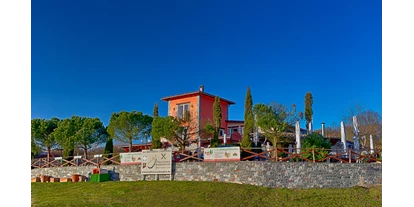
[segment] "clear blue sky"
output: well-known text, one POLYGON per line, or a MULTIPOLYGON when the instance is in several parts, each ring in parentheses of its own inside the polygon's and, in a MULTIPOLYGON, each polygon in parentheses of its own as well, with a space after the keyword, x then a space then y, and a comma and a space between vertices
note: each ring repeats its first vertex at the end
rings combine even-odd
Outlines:
POLYGON ((358 0, 336 1, 331 0, 299 1, 196 1, 192 0, 180 1, 66 1, 47 0, 32 2, 32 29, 31 118, 69 117, 73 114, 83 116, 98 117, 107 125, 112 112, 137 110, 151 115, 154 103, 160 103, 159 115, 167 115, 167 103, 159 100, 163 97, 198 90, 199 85, 205 85, 205 91, 236 102, 229 110, 229 119, 243 119, 244 103, 246 88, 250 85, 254 103, 269 103, 273 101, 289 105, 295 103, 300 111, 304 111, 304 97, 307 91, 313 92, 314 102, 313 106, 315 128, 320 128, 320 122, 339 122, 345 110, 357 103, 382 114, 382 71, 381 0, 358 0))

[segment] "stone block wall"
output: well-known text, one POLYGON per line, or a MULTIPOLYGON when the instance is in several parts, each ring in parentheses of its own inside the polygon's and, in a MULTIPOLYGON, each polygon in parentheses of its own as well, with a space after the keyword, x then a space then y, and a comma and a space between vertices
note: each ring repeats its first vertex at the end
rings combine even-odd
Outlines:
MULTIPOLYGON (((348 164, 342 163, 294 163, 254 162, 245 161, 241 162, 193 162, 173 163, 173 180, 180 181, 198 181, 227 182, 256 185, 274 188, 345 188, 363 184, 370 185, 382 184, 382 165, 375 163, 354 163, 348 164)), ((111 179, 117 181, 136 181, 141 180, 140 165, 109 165, 100 167, 106 169, 111 175, 111 179)), ((80 174, 89 177, 94 167, 90 166, 84 166, 82 167, 73 167, 51 168, 33 169, 30 176, 35 177, 40 174, 47 175, 54 177, 69 177, 73 174, 80 174)), ((171 178, 167 175, 159 175, 159 180, 168 180, 171 178)), ((144 180, 154 180, 156 175, 147 175, 144 180)))

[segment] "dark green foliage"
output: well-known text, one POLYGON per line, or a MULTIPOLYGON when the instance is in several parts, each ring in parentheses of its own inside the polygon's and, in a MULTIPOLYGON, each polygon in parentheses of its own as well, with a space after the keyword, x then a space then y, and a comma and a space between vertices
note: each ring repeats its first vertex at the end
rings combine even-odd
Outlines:
POLYGON ((210 142, 210 146, 211 148, 218 147, 219 145, 219 141, 218 139, 219 133, 215 130, 214 129, 213 138, 210 142))
POLYGON ((151 149, 158 149, 162 148, 162 144, 160 140, 152 140, 152 144, 150 148, 151 149))
POLYGON ((159 122, 159 120, 155 118, 159 117, 158 114, 158 103, 154 104, 154 109, 152 113, 153 118, 151 126, 151 135, 152 139, 151 144, 151 149, 160 149, 162 145, 161 140, 161 138, 162 134, 160 134, 160 130, 162 130, 162 126, 156 124, 159 124, 154 122, 159 122), (156 130, 156 132, 153 131, 156 130), (155 130, 154 128, 155 125, 155 130))
POLYGON ((56 139, 58 143, 61 147, 63 149, 64 155, 65 156, 73 156, 73 154, 75 146, 76 134, 77 130, 81 128, 81 117, 77 116, 72 116, 71 118, 67 118, 58 123, 58 127, 55 131, 56 139))
POLYGON ((154 105, 153 114, 153 118, 154 118, 158 116, 158 104, 156 104, 154 105))
POLYGON ((141 112, 132 111, 132 112, 121 111, 121 112, 112 114, 108 128, 108 132, 111 137, 122 142, 129 144, 129 149, 132 150, 132 141, 134 140, 143 139, 148 137, 151 131, 151 124, 153 120, 152 116, 145 115, 141 112))
POLYGON ((251 135, 254 131, 255 122, 252 109, 253 107, 253 101, 250 89, 250 87, 247 88, 247 89, 245 101, 244 121, 244 127, 243 136, 240 145, 243 148, 250 148, 251 144, 251 140, 250 139, 251 135))
MULTIPOLYGON (((107 127, 106 127, 104 136, 105 136, 107 141, 106 142, 104 153, 109 160, 112 156, 113 150, 114 152, 113 147, 113 140, 109 135, 107 132, 107 127)), ((111 161, 107 161, 109 162, 106 162, 106 164, 111 164, 111 161)))
POLYGON ((94 145, 100 144, 105 142, 107 138, 107 133, 106 129, 103 125, 99 118, 91 118, 83 117, 79 120, 81 121, 80 126, 80 128, 76 129, 75 140, 75 147, 81 148, 84 152, 84 156, 88 156, 88 149, 89 149, 94 145))
MULTIPOLYGON (((215 134, 215 128, 212 123, 208 120, 203 129, 200 130, 200 137, 208 139, 206 138, 214 138, 215 134)), ((212 143, 210 141, 210 147, 212 143)), ((217 145, 218 147, 218 142, 217 145)))
POLYGON ((256 117, 258 127, 260 127, 262 134, 266 137, 272 142, 273 146, 277 146, 278 142, 284 142, 282 135, 282 134, 286 129, 288 125, 288 109, 285 107, 280 107, 268 106, 264 104, 256 104, 254 107, 254 113, 256 117))
MULTIPOLYGON (((324 139, 323 136, 314 132, 314 133, 309 134, 307 137, 302 140, 302 144, 301 147, 303 150, 303 152, 312 148, 315 148, 315 160, 318 160, 324 158, 330 152, 328 151, 330 148, 331 150, 331 144, 329 140, 328 139, 324 139), (327 148, 328 150, 323 150, 327 148)), ((313 160, 313 156, 312 152, 308 152, 310 153, 303 154, 303 157, 313 160)))
POLYGON ((305 96, 305 114, 306 124, 306 128, 309 129, 309 123, 312 121, 313 111, 312 107, 313 103, 313 97, 311 92, 307 92, 305 96))
POLYGON ((31 120, 31 148, 32 154, 36 154, 42 150, 47 150, 49 155, 53 147, 54 149, 57 145, 56 138, 54 130, 57 128, 60 121, 58 118, 53 118, 49 120, 43 119, 35 119, 31 120))
POLYGON ((253 109, 256 117, 257 125, 260 129, 262 134, 266 137, 272 142, 273 146, 278 146, 278 147, 286 141, 284 136, 281 134, 286 131, 288 125, 293 125, 293 123, 299 119, 299 115, 296 113, 296 109, 295 105, 292 105, 292 108, 289 109, 288 107, 277 103, 273 103, 268 106, 263 104, 256 104, 253 109))
POLYGON ((217 147, 219 143, 218 138, 220 128, 221 124, 222 116, 222 112, 220 104, 220 99, 216 95, 215 100, 215 101, 213 105, 213 115, 215 131, 214 132, 214 136, 212 140, 211 141, 211 147, 217 147))
POLYGON ((68 118, 61 121, 55 131, 55 135, 57 141, 64 151, 64 156, 73 156, 73 152, 76 147, 83 149, 84 153, 84 157, 88 155, 88 151, 93 145, 102 143, 106 141, 106 137, 107 133, 105 128, 99 118, 92 118, 76 116, 72 116, 70 119, 68 118))
POLYGON ((172 118, 166 117, 160 117, 158 116, 153 119, 152 126, 151 134, 152 138, 152 142, 151 149, 157 149, 161 148, 161 140, 160 142, 161 137, 166 136, 168 136, 168 134, 172 134, 174 132, 171 132, 172 123, 172 118))
POLYGON ((220 104, 220 100, 219 97, 216 96, 215 99, 213 106, 213 113, 214 125, 216 129, 216 130, 220 128, 221 124, 222 116, 222 112, 220 104))

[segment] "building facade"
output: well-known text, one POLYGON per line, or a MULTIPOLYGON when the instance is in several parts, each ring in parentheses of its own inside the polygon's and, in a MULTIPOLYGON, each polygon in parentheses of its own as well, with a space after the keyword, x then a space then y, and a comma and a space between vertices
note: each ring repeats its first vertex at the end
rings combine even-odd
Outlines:
MULTIPOLYGON (((194 130, 199 132, 209 123, 214 125, 213 112, 213 107, 214 101, 216 96, 205 92, 204 90, 204 86, 200 86, 199 90, 197 91, 170 96, 160 99, 168 102, 168 116, 177 117, 183 118, 184 114, 189 111, 191 115, 191 120, 196 126, 194 130)), ((228 110, 231 105, 235 104, 235 102, 219 97, 222 114, 222 118, 220 126, 219 139, 222 141, 225 135, 230 140, 233 130, 238 129, 242 135, 242 129, 244 125, 242 121, 232 121, 228 120, 228 110)), ((191 140, 197 140, 201 133, 197 133, 199 134, 190 137, 191 140)))

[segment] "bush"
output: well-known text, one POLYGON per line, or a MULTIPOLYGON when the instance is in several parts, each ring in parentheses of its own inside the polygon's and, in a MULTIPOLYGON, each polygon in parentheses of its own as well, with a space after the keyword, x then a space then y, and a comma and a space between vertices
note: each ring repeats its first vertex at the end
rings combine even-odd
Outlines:
MULTIPOLYGON (((302 147, 301 147, 303 151, 311 149, 311 148, 315 148, 315 160, 319 160, 325 158, 329 153, 328 149, 331 149, 331 144, 328 139, 324 139, 322 135, 315 133, 310 133, 302 142, 302 147)), ((307 152, 309 153, 302 154, 303 157, 309 159, 313 160, 313 156, 312 152, 307 152)))

